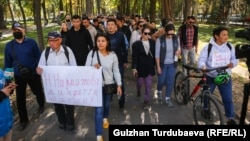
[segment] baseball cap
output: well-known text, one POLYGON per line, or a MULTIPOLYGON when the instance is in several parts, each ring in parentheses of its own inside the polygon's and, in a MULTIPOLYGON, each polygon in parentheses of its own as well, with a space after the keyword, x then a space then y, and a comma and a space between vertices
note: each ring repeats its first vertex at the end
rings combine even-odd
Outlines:
POLYGON ((18 22, 14 22, 12 25, 12 29, 16 28, 19 29, 23 29, 23 26, 18 22))
POLYGON ((60 32, 56 31, 51 31, 50 33, 49 31, 47 38, 61 38, 61 36, 60 32))

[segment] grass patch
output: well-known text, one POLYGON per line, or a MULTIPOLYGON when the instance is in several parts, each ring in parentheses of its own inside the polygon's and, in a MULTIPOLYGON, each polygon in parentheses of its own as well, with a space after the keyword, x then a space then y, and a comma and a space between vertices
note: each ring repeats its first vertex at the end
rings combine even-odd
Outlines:
MULTIPOLYGON (((11 37, 6 37, 2 39, 1 38, 0 47, 0 68, 3 68, 4 60, 3 61, 4 55, 4 51, 6 43, 7 43, 13 39, 13 36, 9 36, 11 37)), ((51 26, 47 27, 43 27, 43 33, 45 46, 47 43, 46 37, 48 33, 49 32, 55 30, 59 30, 60 28, 60 26, 51 26)), ((28 30, 28 32, 26 34, 27 37, 32 38, 36 40, 38 43, 37 32, 35 28, 32 30, 28 30)), ((31 27, 35 25, 32 25, 30 22, 28 25, 29 28, 27 29, 33 28, 31 27)), ((8 25, 9 30, 10 28, 10 26, 12 25, 8 25)))

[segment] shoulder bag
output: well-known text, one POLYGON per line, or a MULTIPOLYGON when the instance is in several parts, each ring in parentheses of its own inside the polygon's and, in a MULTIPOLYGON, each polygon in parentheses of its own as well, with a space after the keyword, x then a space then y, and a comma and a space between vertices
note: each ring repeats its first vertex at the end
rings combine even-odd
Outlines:
MULTIPOLYGON (((115 83, 111 83, 113 84, 104 84, 103 90, 104 90, 106 94, 117 94, 117 84, 115 83)), ((101 64, 98 51, 96 52, 97 54, 97 59, 99 64, 101 65, 101 64)), ((105 79, 103 73, 102 71, 102 73, 103 80, 105 83, 105 79)), ((113 78, 114 80, 114 77, 113 78)))

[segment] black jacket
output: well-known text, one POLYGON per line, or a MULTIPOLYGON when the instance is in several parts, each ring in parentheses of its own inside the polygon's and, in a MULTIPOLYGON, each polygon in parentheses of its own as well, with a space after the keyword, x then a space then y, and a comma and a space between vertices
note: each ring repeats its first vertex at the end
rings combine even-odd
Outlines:
POLYGON ((70 30, 68 30, 66 39, 65 44, 65 45, 70 47, 72 50, 75 56, 76 60, 78 66, 84 66, 86 61, 87 56, 89 52, 93 47, 93 44, 91 36, 88 30, 82 26, 80 29, 81 30, 75 31, 73 26, 70 30))
POLYGON ((149 74, 153 76, 154 74, 155 76, 155 42, 151 39, 149 39, 150 51, 148 54, 146 54, 142 41, 140 40, 135 41, 132 45, 132 69, 136 69, 138 73, 138 77, 147 77, 149 74))

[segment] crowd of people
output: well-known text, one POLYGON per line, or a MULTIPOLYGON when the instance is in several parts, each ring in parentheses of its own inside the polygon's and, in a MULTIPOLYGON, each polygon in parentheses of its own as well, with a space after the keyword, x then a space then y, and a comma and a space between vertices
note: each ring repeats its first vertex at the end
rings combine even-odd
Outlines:
MULTIPOLYGON (((141 106, 145 109, 149 109, 152 101, 151 93, 153 82, 153 77, 157 75, 157 89, 154 95, 158 100, 165 104, 170 108, 174 106, 171 96, 174 85, 175 74, 177 70, 178 60, 181 56, 183 64, 196 64, 198 61, 198 66, 203 69, 216 67, 221 64, 228 65, 227 73, 231 74, 231 69, 237 65, 237 61, 234 48, 228 49, 227 45, 228 41, 228 29, 224 27, 219 27, 213 30, 213 36, 210 41, 212 48, 210 56, 207 56, 207 44, 202 50, 197 62, 196 57, 198 46, 198 25, 194 16, 188 16, 184 23, 180 27, 176 28, 172 20, 166 19, 162 19, 160 28, 156 28, 156 23, 140 16, 128 17, 111 15, 107 17, 103 16, 98 16, 94 18, 86 16, 72 15, 67 14, 61 24, 60 31, 50 31, 47 36, 47 41, 50 48, 48 58, 45 57, 45 50, 41 52, 35 40, 26 36, 23 26, 17 22, 13 23, 12 27, 14 39, 7 43, 5 47, 4 68, 14 68, 14 73, 15 83, 1 90, 0 97, 0 102, 9 96, 10 89, 16 89, 16 98, 19 117, 19 130, 23 130, 27 127, 29 122, 28 113, 26 107, 26 87, 29 85, 39 105, 38 111, 41 115, 44 110, 45 98, 41 78, 43 71, 42 66, 92 66, 98 69, 102 67, 104 80, 103 85, 116 82, 119 99, 118 105, 121 110, 125 108, 126 98, 126 89, 124 83, 124 75, 125 69, 129 67, 128 62, 129 54, 132 58, 132 65, 131 63, 132 74, 135 78, 135 83, 137 91, 135 96, 139 99, 144 94, 144 100, 141 106), (23 72, 20 68, 28 68, 28 77, 23 77, 23 72), (164 95, 162 90, 164 85, 166 89, 164 95), (142 90, 143 84, 145 89, 142 95, 142 90), (101 61, 97 60, 100 56, 101 61)), ((103 141, 102 129, 109 127, 109 116, 110 102, 113 96, 112 94, 108 94, 103 90, 102 95, 103 103, 101 107, 95 107, 95 124, 97 141, 103 141)), ((71 131, 75 129, 74 112, 74 105, 59 104, 55 103, 54 105, 59 124, 59 129, 71 131)), ((226 115, 228 119, 228 124, 236 124, 234 120, 234 107, 232 99, 232 81, 230 77, 230 81, 226 83, 218 85, 222 98, 226 115)), ((216 85, 213 80, 217 76, 216 72, 206 74, 213 93, 216 85)), ((10 132, 1 135, 0 139, 9 140, 10 132)))

